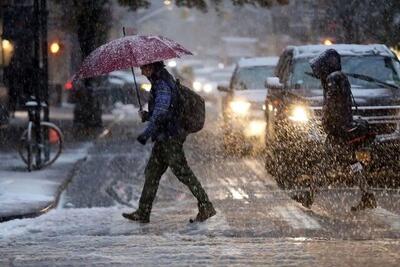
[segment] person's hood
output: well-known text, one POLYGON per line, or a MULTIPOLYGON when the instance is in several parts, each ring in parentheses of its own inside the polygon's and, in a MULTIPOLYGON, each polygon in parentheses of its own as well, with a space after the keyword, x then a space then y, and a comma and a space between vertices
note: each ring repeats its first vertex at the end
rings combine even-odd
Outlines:
POLYGON ((341 61, 339 53, 336 50, 332 49, 328 49, 322 53, 318 56, 310 60, 310 64, 313 71, 313 74, 319 79, 326 79, 327 76, 332 73, 336 71, 341 71, 341 61))

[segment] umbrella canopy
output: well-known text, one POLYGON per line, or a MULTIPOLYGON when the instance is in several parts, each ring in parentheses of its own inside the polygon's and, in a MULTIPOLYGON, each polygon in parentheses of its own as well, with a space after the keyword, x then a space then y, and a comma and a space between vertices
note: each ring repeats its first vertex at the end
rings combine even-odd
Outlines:
POLYGON ((92 77, 108 73, 117 70, 126 69, 132 67, 137 67, 158 61, 162 61, 174 58, 178 58, 184 55, 192 55, 192 53, 181 45, 167 38, 160 36, 144 36, 136 35, 134 36, 126 36, 109 42, 94 50, 83 62, 77 75, 77 78, 85 78, 92 77))

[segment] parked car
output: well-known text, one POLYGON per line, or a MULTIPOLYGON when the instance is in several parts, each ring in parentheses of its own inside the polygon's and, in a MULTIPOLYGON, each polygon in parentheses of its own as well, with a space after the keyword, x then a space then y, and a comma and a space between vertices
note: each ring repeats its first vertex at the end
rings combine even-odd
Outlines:
MULTIPOLYGON (((268 90, 265 102, 265 115, 267 127, 266 134, 266 168, 282 179, 290 180, 307 171, 314 162, 320 160, 318 156, 326 137, 322 129, 320 121, 322 115, 323 93, 320 80, 313 76, 309 61, 328 48, 322 45, 309 45, 305 46, 288 46, 281 55, 275 71, 275 76, 268 79, 266 83, 268 90)), ((337 50, 341 56, 342 64, 342 71, 347 74, 358 109, 353 108, 355 118, 360 117, 368 121, 374 131, 380 139, 392 140, 381 147, 382 154, 378 155, 380 169, 384 165, 392 167, 399 166, 399 155, 398 148, 395 144, 400 137, 400 62, 394 53, 384 45, 355 45, 337 44, 329 47, 337 50)))
MULTIPOLYGON (((102 106, 103 111, 110 111, 115 103, 120 102, 123 104, 133 104, 138 106, 134 81, 132 73, 128 71, 114 71, 106 75, 95 78, 93 92, 100 102, 102 106)), ((151 89, 151 85, 147 79, 143 75, 135 74, 136 81, 139 91, 142 103, 143 104, 147 103, 150 89, 151 89)), ((79 80, 73 82, 71 78, 64 86, 64 88, 67 93, 67 102, 74 103, 76 102, 77 90, 82 89, 83 87, 83 82, 79 80)))
POLYGON ((267 92, 264 85, 265 79, 273 74, 275 66, 278 60, 278 57, 258 57, 254 58, 247 58, 239 60, 232 75, 229 87, 219 86, 218 90, 225 93, 221 99, 221 104, 223 120, 223 143, 225 150, 234 152, 241 151, 242 147, 250 146, 254 147, 263 144, 265 132, 265 124, 263 106, 267 92))

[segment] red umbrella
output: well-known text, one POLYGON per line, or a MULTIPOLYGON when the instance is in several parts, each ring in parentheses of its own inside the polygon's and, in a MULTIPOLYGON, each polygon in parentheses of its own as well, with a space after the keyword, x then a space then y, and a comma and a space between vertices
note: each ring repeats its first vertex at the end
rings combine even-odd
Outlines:
POLYGON ((117 70, 131 68, 135 83, 136 93, 138 99, 140 111, 142 107, 134 73, 132 67, 139 67, 154 62, 167 60, 173 58, 178 58, 184 55, 192 55, 192 53, 181 45, 167 38, 160 36, 142 36, 137 35, 133 36, 125 36, 105 44, 96 49, 85 59, 78 72, 75 78, 85 78, 92 77, 108 73, 117 70))
POLYGON ((158 61, 162 61, 174 58, 178 58, 184 55, 192 55, 192 53, 181 45, 167 38, 160 36, 142 36, 137 35, 133 36, 126 36, 109 42, 94 50, 84 61, 78 73, 78 78, 86 78, 105 74, 116 70, 127 69, 131 67, 137 67, 158 61))

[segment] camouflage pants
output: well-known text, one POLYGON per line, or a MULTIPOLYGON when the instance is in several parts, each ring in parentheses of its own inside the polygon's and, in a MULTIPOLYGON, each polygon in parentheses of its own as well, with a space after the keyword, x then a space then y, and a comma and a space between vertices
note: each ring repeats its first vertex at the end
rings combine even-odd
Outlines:
POLYGON ((158 141, 154 144, 151 155, 145 170, 145 181, 140 200, 139 201, 139 210, 145 214, 150 214, 152 207, 158 188, 160 179, 169 166, 173 173, 179 180, 181 182, 187 186, 198 201, 199 206, 205 205, 209 203, 209 199, 205 191, 187 163, 183 148, 183 141, 176 139, 171 139, 164 141, 158 141))

